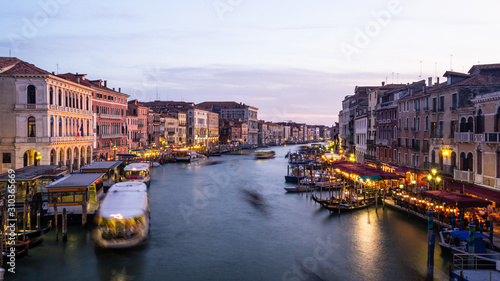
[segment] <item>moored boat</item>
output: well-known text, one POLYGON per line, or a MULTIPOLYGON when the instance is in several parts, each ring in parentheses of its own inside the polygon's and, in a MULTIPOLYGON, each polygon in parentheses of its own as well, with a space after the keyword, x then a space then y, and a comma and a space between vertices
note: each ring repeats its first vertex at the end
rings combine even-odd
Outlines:
POLYGON ((150 176, 150 171, 149 164, 145 163, 131 163, 124 168, 125 173, 125 177, 127 181, 135 181, 144 183, 149 187, 151 179, 150 176))
POLYGON ((102 203, 96 218, 97 228, 94 232, 94 237, 97 246, 104 248, 130 248, 142 244, 147 238, 149 234, 150 212, 149 201, 146 184, 139 182, 121 182, 112 186, 102 203))
POLYGON ((445 229, 439 232, 441 240, 439 244, 442 250, 454 253, 466 254, 470 253, 477 254, 477 258, 485 261, 495 263, 500 261, 500 253, 496 251, 492 250, 492 244, 487 240, 489 237, 482 233, 478 232, 474 232, 473 251, 471 246, 468 242, 470 237, 468 236, 470 235, 468 230, 453 230, 445 229))

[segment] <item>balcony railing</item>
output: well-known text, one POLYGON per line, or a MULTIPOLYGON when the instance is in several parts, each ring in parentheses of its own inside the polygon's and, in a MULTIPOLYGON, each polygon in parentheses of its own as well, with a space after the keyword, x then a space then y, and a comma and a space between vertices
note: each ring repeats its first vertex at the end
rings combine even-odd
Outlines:
POLYGON ((420 150, 420 146, 413 146, 412 149, 414 152, 419 152, 420 150))
POLYGON ((424 106, 423 109, 425 111, 429 111, 429 107, 428 106, 424 106))
POLYGON ((450 111, 456 111, 457 110, 457 106, 451 106, 450 109, 450 111))
POLYGON ((483 142, 484 140, 484 134, 475 134, 474 137, 474 141, 477 142, 483 142))
POLYGON ((112 119, 119 120, 125 117, 120 115, 103 114, 99 114, 99 117, 102 119, 112 119))
POLYGON ((473 132, 455 132, 454 138, 455 142, 473 142, 473 138, 474 134, 473 132))
POLYGON ((497 143, 500 142, 500 133, 484 133, 484 141, 487 142, 497 143))
POLYGON ((72 137, 50 137, 50 142, 53 143, 76 142, 86 142, 93 141, 95 140, 94 136, 74 136, 72 137))
POLYGON ((380 145, 384 145, 385 146, 389 145, 389 140, 385 139, 380 139, 376 141, 376 144, 380 145))
POLYGON ((365 154, 364 157, 366 160, 377 160, 376 156, 368 154, 365 154))
POLYGON ((473 171, 466 171, 455 169, 454 172, 454 179, 456 180, 460 180, 473 183, 472 182, 474 181, 474 175, 473 171))
POLYGON ((117 138, 121 138, 125 136, 126 135, 120 134, 103 134, 99 135, 100 137, 100 138, 104 139, 117 138))

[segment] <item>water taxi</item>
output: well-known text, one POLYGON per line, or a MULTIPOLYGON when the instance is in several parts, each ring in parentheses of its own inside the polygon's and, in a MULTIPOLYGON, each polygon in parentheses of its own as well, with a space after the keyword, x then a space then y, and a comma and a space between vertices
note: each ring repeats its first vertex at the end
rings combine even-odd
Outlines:
POLYGON ((179 162, 190 162, 199 160, 204 157, 203 156, 199 154, 194 150, 189 150, 184 149, 180 150, 177 150, 175 156, 175 160, 179 162))
POLYGON ((114 183, 121 181, 121 177, 123 172, 124 165, 122 161, 97 161, 83 167, 80 169, 82 173, 105 173, 103 180, 103 185, 105 189, 105 193, 114 183))
POLYGON ((103 186, 104 173, 83 173, 81 174, 73 174, 67 175, 62 178, 51 183, 45 187, 47 190, 49 199, 47 213, 51 215, 54 214, 54 205, 56 204, 58 209, 58 213, 61 213, 64 207, 69 215, 75 214, 82 215, 82 205, 85 204, 87 214, 93 214, 97 210, 100 200, 104 197, 103 186))
POLYGON ((125 176, 126 180, 129 181, 135 181, 144 183, 149 187, 151 179, 150 176, 150 171, 149 164, 145 163, 131 163, 124 168, 125 176))
POLYGON ((257 150, 259 151, 255 151, 255 158, 258 159, 267 159, 274 158, 275 156, 275 152, 272 150, 257 150))
POLYGON ((465 254, 478 254, 477 258, 487 262, 496 263, 500 261, 500 253, 492 249, 494 247, 489 240, 489 236, 479 232, 474 232, 473 240, 470 236, 469 230, 451 230, 446 228, 439 232, 441 240, 439 244, 442 250, 454 253, 465 254), (473 242, 473 248, 471 245, 470 238, 473 242))
POLYGON ((94 232, 94 239, 97 246, 104 248, 127 248, 136 246, 141 244, 148 238, 150 221, 150 207, 146 184, 139 182, 120 182, 111 187, 106 197, 103 201, 96 217, 97 228, 94 232))

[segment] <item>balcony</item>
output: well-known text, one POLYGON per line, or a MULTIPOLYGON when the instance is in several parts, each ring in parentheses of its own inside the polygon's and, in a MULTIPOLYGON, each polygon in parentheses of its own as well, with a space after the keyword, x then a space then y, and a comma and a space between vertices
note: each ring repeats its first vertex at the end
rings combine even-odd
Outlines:
POLYGON ((450 111, 456 111, 457 110, 457 106, 451 106, 450 109, 450 111))
POLYGON ((474 133, 472 132, 455 132, 454 137, 455 142, 473 142, 474 133))
POLYGON ((105 139, 120 138, 124 137, 126 135, 120 134, 101 134, 98 136, 102 139, 105 139))
POLYGON ((441 138, 442 139, 443 138, 443 134, 442 133, 432 134, 431 132, 430 138, 439 138, 437 139, 441 138))
POLYGON ((434 169, 435 169, 440 173, 446 174, 453 175, 455 169, 457 169, 453 166, 449 165, 441 165, 437 163, 425 162, 424 163, 424 169, 429 169, 427 170, 434 169))
POLYGON ((423 148, 422 146, 422 151, 420 152, 424 153, 428 153, 429 151, 429 147, 428 146, 426 147, 425 145, 423 148))
POLYGON ((429 106, 424 106, 423 109, 425 111, 429 111, 429 106))
POLYGON ((364 156, 365 160, 370 160, 375 161, 377 160, 376 156, 368 154, 365 154, 364 156))
POLYGON ((45 104, 15 104, 14 109, 15 110, 55 110, 68 112, 80 114, 91 115, 94 113, 91 111, 83 110, 79 109, 66 107, 62 106, 45 104))
POLYGON ((472 171, 464 171, 456 169, 454 171, 454 179, 468 182, 472 183, 474 180, 474 172, 472 171))
POLYGON ((375 141, 373 140, 366 140, 368 146, 369 145, 375 145, 375 141))
POLYGON ((138 124, 138 126, 137 124, 138 128, 143 128, 144 126, 144 124, 138 124))
POLYGON ((495 143, 499 143, 500 141, 500 133, 484 133, 484 142, 495 143))
POLYGON ((389 140, 385 139, 380 139, 376 141, 377 146, 378 145, 382 145, 387 146, 389 145, 389 140))
POLYGON ((414 152, 419 152, 420 150, 420 146, 413 146, 412 149, 414 152))
POLYGON ((103 114, 99 114, 99 118, 104 119, 109 119, 120 120, 125 117, 120 115, 103 114))
POLYGON ((92 142, 95 140, 94 136, 73 136, 71 137, 51 137, 49 138, 51 143, 58 143, 77 142, 92 142))

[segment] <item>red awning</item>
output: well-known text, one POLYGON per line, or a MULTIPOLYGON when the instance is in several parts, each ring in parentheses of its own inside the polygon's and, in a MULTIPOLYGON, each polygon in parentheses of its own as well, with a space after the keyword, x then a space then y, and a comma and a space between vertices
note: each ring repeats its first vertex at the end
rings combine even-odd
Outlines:
POLYGON ((457 182, 451 182, 447 184, 446 183, 445 187, 448 188, 455 190, 463 191, 466 193, 474 195, 498 203, 500 203, 500 192, 498 192, 479 187, 475 185, 467 183, 457 182))
POLYGON ((420 194, 425 197, 436 199, 438 199, 442 196, 447 196, 454 195, 458 194, 453 192, 442 190, 432 190, 428 191, 422 191, 420 194))

